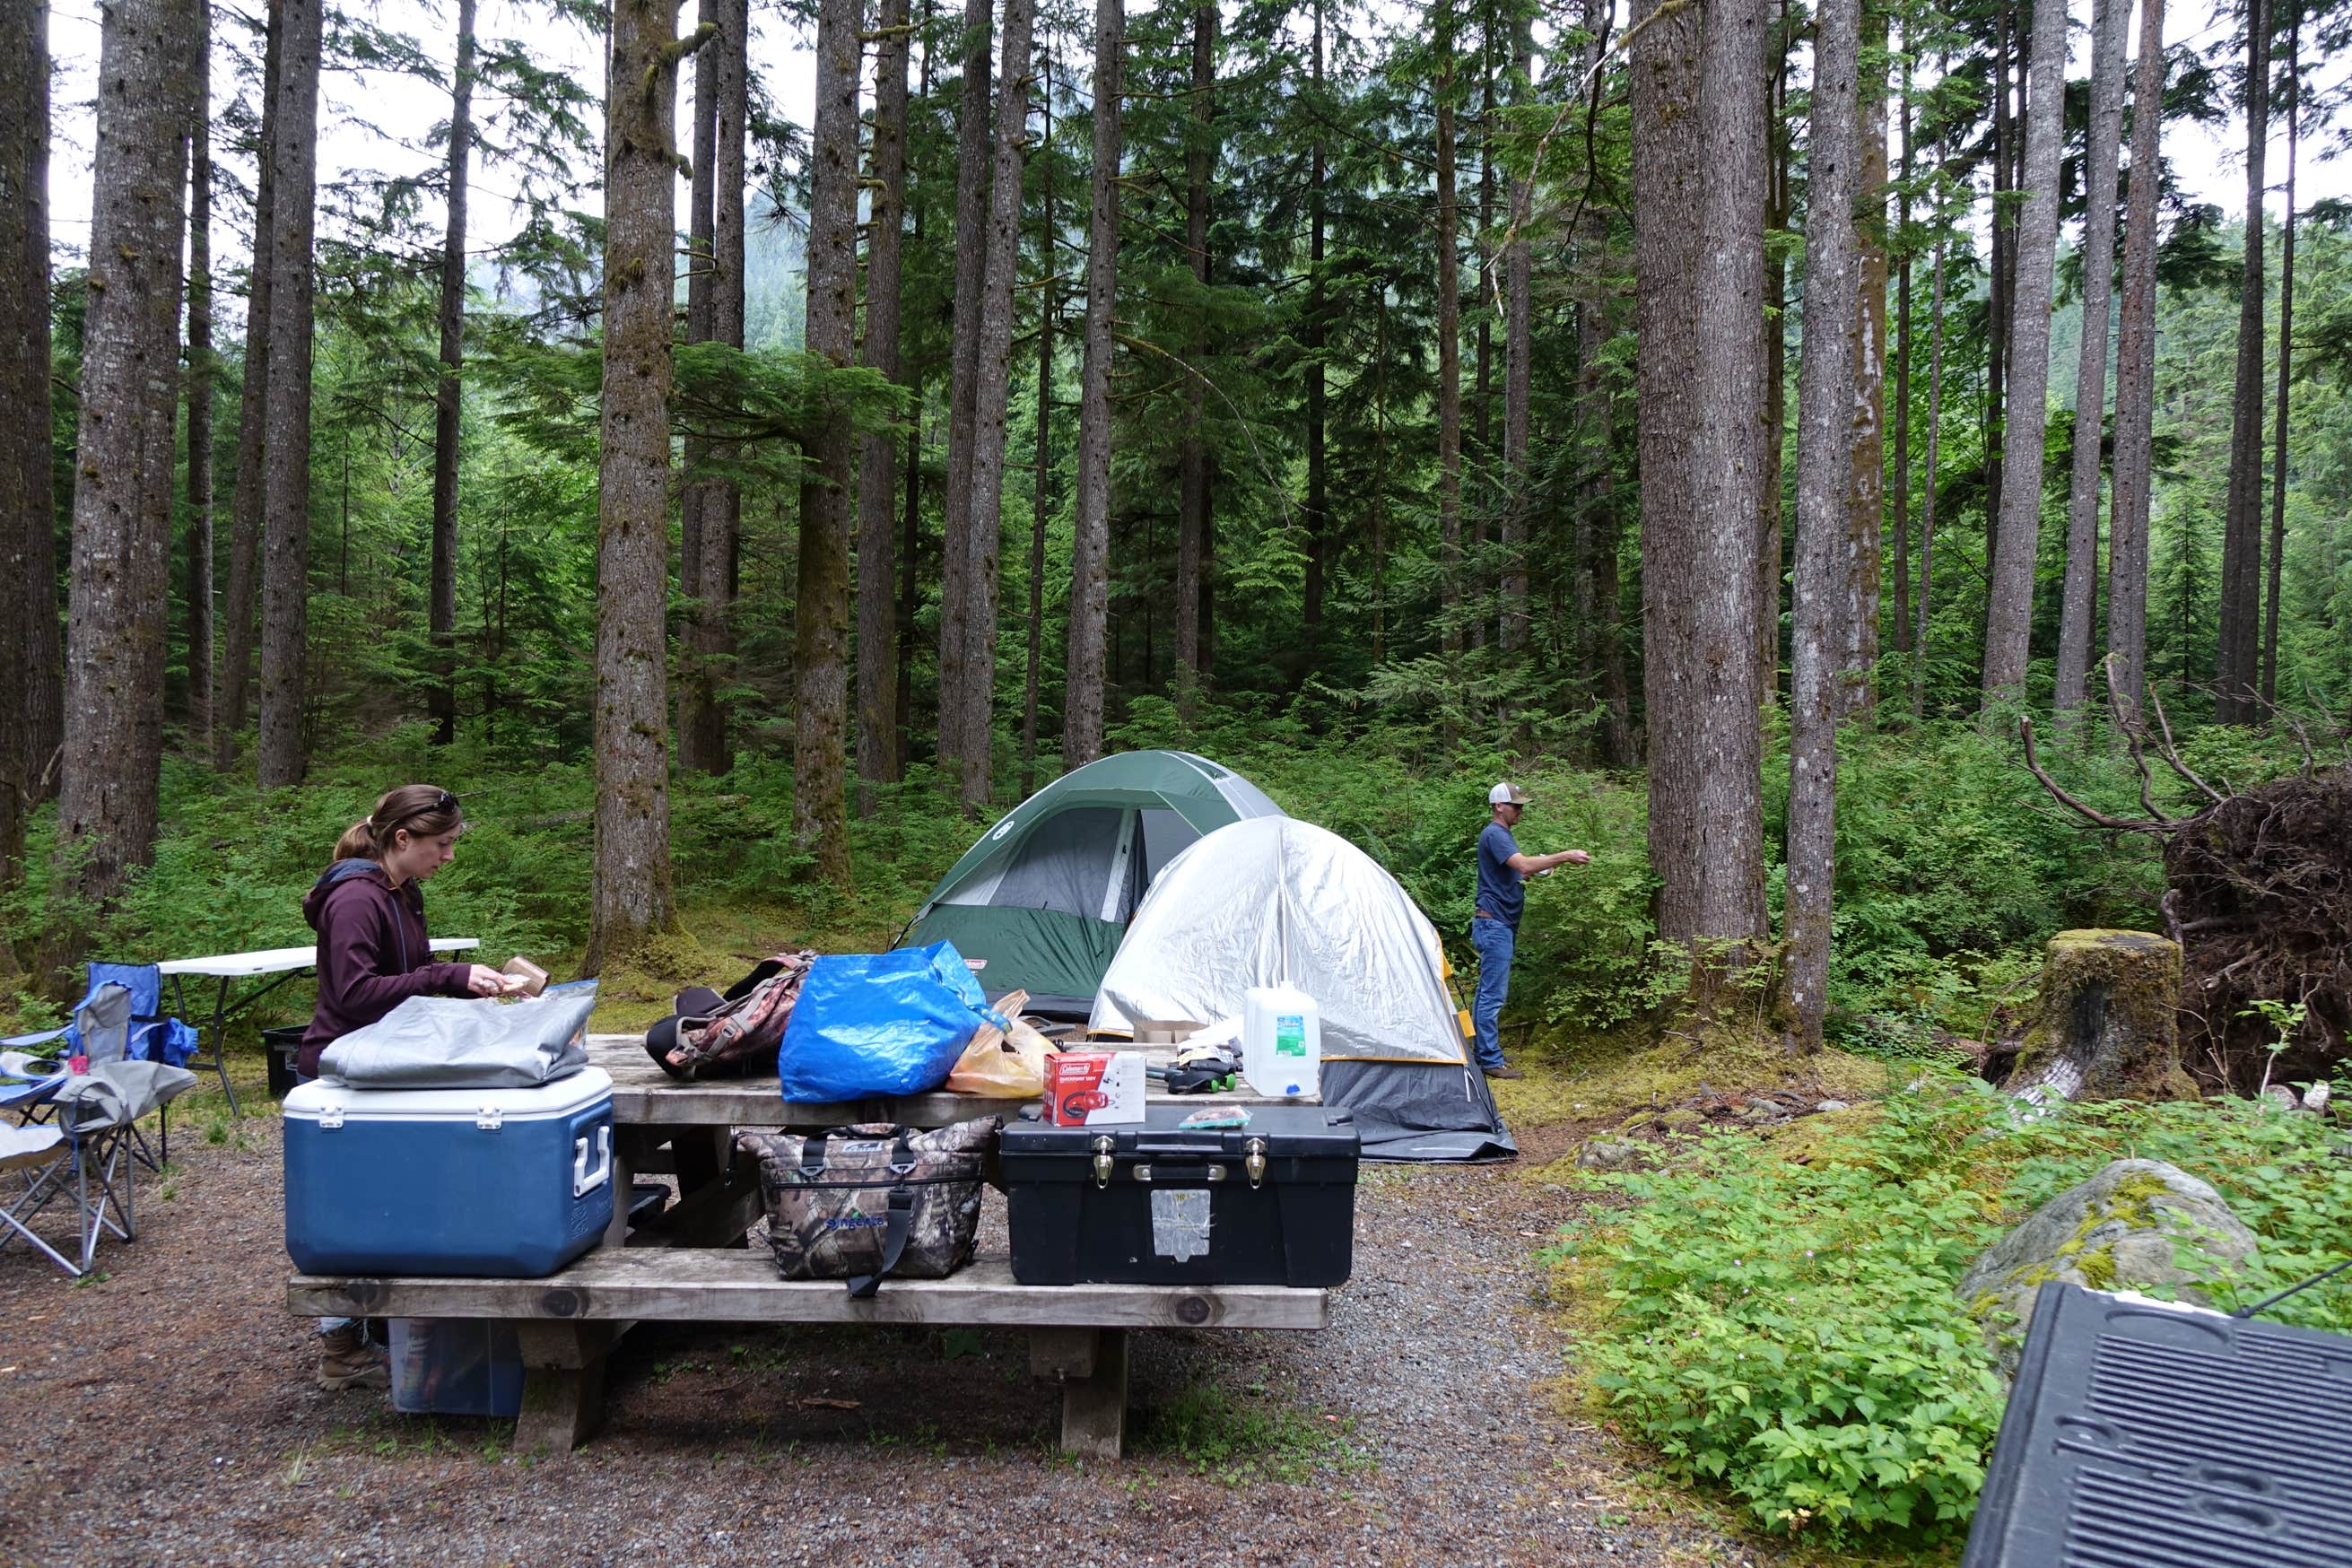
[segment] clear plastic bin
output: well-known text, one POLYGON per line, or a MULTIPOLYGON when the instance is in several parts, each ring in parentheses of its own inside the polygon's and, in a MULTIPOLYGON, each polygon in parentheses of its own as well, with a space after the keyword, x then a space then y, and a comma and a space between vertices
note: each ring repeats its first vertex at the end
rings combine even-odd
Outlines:
POLYGON ((388 1327, 392 1404, 403 1413, 512 1417, 520 1414, 524 1379, 518 1336, 512 1324, 497 1321, 392 1319, 388 1327))

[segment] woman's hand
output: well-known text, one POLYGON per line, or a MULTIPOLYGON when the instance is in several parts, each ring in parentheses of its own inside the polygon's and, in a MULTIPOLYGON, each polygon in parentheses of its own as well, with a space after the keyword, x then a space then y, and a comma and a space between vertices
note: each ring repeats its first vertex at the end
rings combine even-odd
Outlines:
POLYGON ((509 994, 520 989, 521 984, 519 978, 506 975, 498 971, 480 964, 470 965, 467 983, 471 992, 478 997, 493 997, 509 994))

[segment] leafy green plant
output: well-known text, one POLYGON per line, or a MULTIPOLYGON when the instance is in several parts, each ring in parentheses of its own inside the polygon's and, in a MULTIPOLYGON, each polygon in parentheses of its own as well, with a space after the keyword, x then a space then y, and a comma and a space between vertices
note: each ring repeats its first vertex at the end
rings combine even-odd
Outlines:
MULTIPOLYGON (((1931 1073, 1921 1089, 1892 1095, 1856 1128, 1806 1143, 1802 1163, 1774 1143, 1738 1135, 1702 1140, 1667 1171, 1585 1178, 1634 1203, 1568 1232, 1551 1257, 1586 1315, 1588 1333, 1576 1352, 1584 1388, 1692 1481, 1727 1488, 1764 1529, 1949 1538, 1970 1518, 2004 1400, 1982 1331, 1954 1294, 1959 1274, 2011 1224, 2118 1157, 2161 1159, 2212 1184, 2262 1241, 2256 1259, 2215 1288, 2219 1305, 2252 1304, 2341 1260, 2352 1228, 2352 1163, 2339 1157, 2320 1118, 2271 1115, 2247 1100, 2074 1106, 2022 1126, 1985 1086, 1931 1073)), ((2352 1281, 2339 1279, 2287 1300, 2266 1315, 2315 1327, 2352 1331, 2352 1281)))

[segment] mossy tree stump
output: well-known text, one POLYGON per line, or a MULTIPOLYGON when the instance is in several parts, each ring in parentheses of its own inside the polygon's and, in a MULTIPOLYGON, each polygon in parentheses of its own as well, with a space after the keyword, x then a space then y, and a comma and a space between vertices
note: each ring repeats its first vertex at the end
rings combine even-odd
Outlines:
POLYGON ((2060 932, 2050 941, 2037 996, 2005 1091, 2040 1100, 2168 1100, 2196 1099, 2199 1090, 2179 1065, 2178 1019, 2183 961, 2179 945, 2158 935, 2133 931, 2090 929, 2060 932))

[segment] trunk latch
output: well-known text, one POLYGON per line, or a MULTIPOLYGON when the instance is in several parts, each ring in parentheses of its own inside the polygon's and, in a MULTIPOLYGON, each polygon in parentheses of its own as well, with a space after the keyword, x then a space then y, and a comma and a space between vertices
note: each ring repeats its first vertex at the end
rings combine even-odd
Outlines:
POLYGON ((1262 1185, 1267 1170, 1266 1142, 1264 1138, 1251 1138, 1245 1144, 1244 1166, 1251 1186, 1255 1189, 1262 1185))
POLYGON ((1115 1168, 1114 1153, 1116 1147, 1115 1140, 1111 1136, 1102 1135, 1092 1141, 1094 1174, 1098 1188, 1108 1188, 1115 1168))

